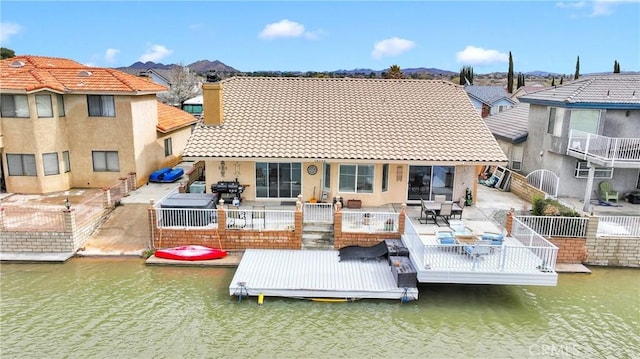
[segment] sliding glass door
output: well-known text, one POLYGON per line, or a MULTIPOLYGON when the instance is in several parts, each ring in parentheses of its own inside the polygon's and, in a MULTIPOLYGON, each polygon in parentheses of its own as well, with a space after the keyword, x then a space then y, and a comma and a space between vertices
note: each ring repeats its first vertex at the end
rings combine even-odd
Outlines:
POLYGON ((455 166, 409 166, 409 178, 407 200, 420 200, 421 198, 425 200, 433 200, 433 196, 438 195, 445 195, 448 200, 452 200, 455 170, 455 166))
POLYGON ((274 163, 256 162, 256 198, 296 198, 301 192, 301 163, 274 163))

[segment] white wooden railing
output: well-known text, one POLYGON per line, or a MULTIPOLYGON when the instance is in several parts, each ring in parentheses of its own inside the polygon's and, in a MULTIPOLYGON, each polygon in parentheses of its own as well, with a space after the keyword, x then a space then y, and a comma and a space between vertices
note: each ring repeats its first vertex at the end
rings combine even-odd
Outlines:
POLYGON ((597 231, 597 236, 640 238, 640 216, 600 216, 597 231))
POLYGON ((528 226, 542 236, 553 237, 559 237, 582 238, 586 237, 587 226, 589 219, 585 217, 571 217, 549 216, 517 216, 516 218, 528 226))
POLYGON ((342 211, 342 232, 366 232, 370 233, 379 232, 397 232, 398 228, 399 214, 392 212, 377 212, 355 211, 342 211))
POLYGON ((582 158, 585 160, 590 157, 595 157, 603 160, 616 161, 640 161, 640 138, 613 138, 577 130, 570 130, 567 152, 572 151, 583 154, 582 158))

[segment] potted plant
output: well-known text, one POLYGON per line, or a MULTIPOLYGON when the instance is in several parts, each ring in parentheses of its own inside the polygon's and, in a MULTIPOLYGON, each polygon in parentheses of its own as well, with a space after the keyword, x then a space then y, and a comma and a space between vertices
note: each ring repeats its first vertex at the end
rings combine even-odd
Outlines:
POLYGON ((385 231, 389 231, 390 232, 394 230, 394 221, 392 218, 388 218, 385 222, 384 227, 385 231))

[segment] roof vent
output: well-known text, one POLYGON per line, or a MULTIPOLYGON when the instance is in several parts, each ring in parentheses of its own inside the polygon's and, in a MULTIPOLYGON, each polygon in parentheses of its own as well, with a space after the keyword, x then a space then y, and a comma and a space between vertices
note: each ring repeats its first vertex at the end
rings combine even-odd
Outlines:
POLYGON ((9 67, 16 68, 20 68, 24 66, 25 66, 25 62, 18 60, 14 61, 9 65, 9 67))
POLYGON ((81 70, 80 72, 79 70, 78 76, 81 77, 88 77, 92 76, 92 72, 85 70, 81 70))

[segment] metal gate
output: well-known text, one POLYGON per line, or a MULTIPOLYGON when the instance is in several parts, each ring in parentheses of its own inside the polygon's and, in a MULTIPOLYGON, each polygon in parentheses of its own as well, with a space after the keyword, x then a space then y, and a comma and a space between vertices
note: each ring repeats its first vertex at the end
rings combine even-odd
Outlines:
POLYGON ((533 186, 546 193, 547 197, 551 197, 555 198, 557 197, 559 182, 559 178, 556 174, 549 170, 545 169, 541 169, 529 173, 526 177, 527 183, 533 186))
POLYGON ((333 203, 304 203, 303 212, 303 223, 325 223, 332 224, 334 216, 333 203))

